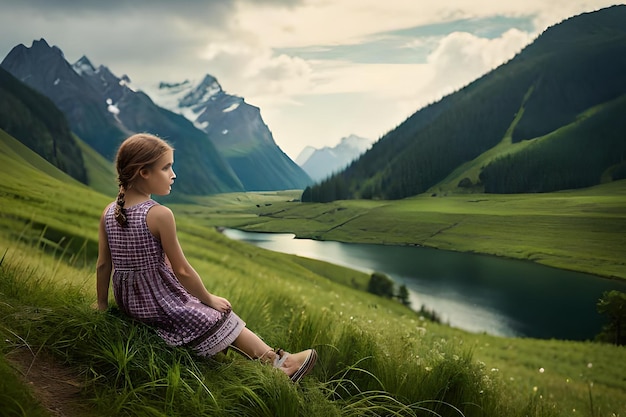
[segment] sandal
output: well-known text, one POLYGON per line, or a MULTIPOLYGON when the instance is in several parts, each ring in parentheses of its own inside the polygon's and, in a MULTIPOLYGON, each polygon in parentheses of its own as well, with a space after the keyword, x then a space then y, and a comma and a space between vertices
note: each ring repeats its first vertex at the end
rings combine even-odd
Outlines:
POLYGON ((297 383, 312 370, 317 360, 318 355, 315 349, 311 349, 309 354, 303 363, 300 367, 290 378, 292 382, 297 383))
MULTIPOLYGON (((309 354, 305 360, 299 368, 294 374, 290 376, 291 382, 297 383, 305 376, 310 373, 316 363, 318 356, 316 349, 311 349, 309 354)), ((260 361, 268 352, 274 352, 275 354, 274 360, 272 366, 275 368, 281 368, 290 354, 280 348, 277 349, 269 350, 259 357, 260 361)))
POLYGON ((273 367, 276 368, 281 368, 284 363, 289 355, 290 354, 286 352, 282 349, 280 348, 274 350, 275 354, 275 357, 273 363, 273 367))

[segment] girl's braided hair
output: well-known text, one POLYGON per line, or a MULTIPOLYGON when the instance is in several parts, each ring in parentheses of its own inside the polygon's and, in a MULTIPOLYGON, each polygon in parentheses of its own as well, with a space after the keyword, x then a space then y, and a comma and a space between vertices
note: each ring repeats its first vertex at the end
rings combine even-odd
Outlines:
POLYGON ((124 206, 125 202, 125 192, 132 187, 134 182, 142 169, 150 168, 165 152, 173 149, 166 141, 153 135, 145 133, 139 133, 131 136, 124 141, 119 147, 116 158, 116 166, 118 177, 119 192, 116 201, 114 213, 115 218, 122 227, 127 227, 127 219, 124 206))

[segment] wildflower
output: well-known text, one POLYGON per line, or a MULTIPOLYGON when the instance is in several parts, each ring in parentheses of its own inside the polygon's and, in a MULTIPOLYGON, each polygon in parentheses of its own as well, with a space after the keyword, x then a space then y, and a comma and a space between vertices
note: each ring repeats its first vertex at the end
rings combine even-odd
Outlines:
POLYGON ((587 366, 587 368, 592 368, 593 364, 592 363, 588 363, 587 366))
POLYGON ((541 373, 544 373, 545 371, 545 370, 543 367, 539 369, 540 374, 541 373))
POLYGON ((533 387, 533 392, 537 392, 538 391, 538 387, 536 386, 533 387))

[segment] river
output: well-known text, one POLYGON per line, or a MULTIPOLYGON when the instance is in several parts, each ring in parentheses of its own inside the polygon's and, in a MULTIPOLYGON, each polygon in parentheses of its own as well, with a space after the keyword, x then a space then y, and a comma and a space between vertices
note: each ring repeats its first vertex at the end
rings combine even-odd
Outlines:
POLYGON ((422 305, 438 314, 446 324, 472 332, 480 332, 509 337, 551 338, 573 340, 592 340, 606 320, 596 311, 596 303, 605 291, 614 290, 626 292, 625 282, 544 266, 530 262, 484 255, 447 251, 415 246, 394 246, 296 239, 294 234, 247 232, 227 228, 224 233, 229 238, 250 243, 266 249, 320 260, 362 271, 370 274, 375 271, 385 273, 398 284, 405 284, 408 289, 412 307, 418 310, 422 305))

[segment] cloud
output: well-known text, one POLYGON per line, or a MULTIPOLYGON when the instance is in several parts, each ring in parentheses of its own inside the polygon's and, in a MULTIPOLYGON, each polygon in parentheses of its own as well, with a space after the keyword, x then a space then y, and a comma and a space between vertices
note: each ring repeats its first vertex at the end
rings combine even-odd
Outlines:
POLYGON ((291 156, 310 142, 333 146, 341 137, 354 133, 375 139, 421 107, 463 86, 509 59, 547 27, 581 12, 592 11, 612 4, 612 0, 527 0, 522 2, 483 0, 446 0, 439 2, 420 2, 413 0, 213 0, 110 0, 4 0, 0 17, 0 52, 5 54, 19 42, 29 46, 34 39, 45 38, 49 44, 58 46, 71 63, 86 54, 95 65, 106 64, 116 75, 128 74, 135 87, 143 88, 159 82, 201 78, 207 73, 215 76, 227 92, 245 97, 247 102, 259 107, 278 144, 291 156))
POLYGON ((443 38, 439 43, 437 47, 428 57, 428 63, 434 73, 434 77, 425 90, 441 95, 450 93, 474 80, 512 58, 532 41, 532 35, 516 29, 510 29, 500 37, 492 39, 482 38, 466 32, 454 32, 443 38))

